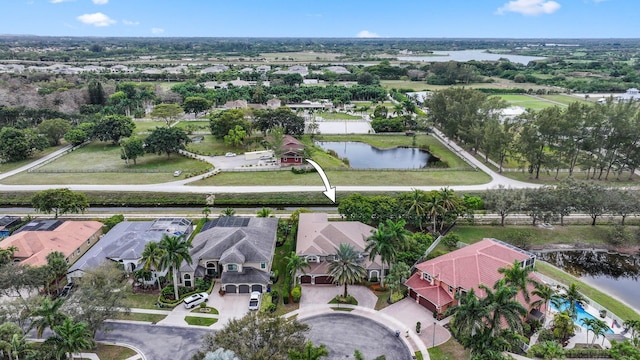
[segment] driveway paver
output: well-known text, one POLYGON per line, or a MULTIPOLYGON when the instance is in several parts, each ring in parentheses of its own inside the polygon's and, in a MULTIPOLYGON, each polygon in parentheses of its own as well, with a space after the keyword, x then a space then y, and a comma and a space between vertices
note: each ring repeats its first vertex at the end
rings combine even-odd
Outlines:
POLYGON ((418 304, 412 298, 406 298, 379 311, 398 320, 410 329, 415 330, 416 322, 421 321, 421 333, 417 334, 427 347, 437 346, 449 340, 451 336, 448 330, 441 326, 440 322, 436 322, 431 312, 418 304))

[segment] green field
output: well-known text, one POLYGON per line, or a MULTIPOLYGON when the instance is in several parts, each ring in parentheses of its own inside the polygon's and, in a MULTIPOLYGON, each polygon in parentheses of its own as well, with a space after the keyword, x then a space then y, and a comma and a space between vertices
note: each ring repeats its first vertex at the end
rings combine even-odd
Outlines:
POLYGON ((50 147, 44 150, 45 151, 38 152, 31 157, 25 160, 14 162, 0 162, 0 173, 5 173, 5 172, 14 170, 23 166, 29 164, 46 156, 60 149, 66 145, 61 145, 54 147, 50 147))
POLYGON ((540 95, 539 97, 557 102, 561 103, 565 105, 569 105, 575 102, 590 104, 591 102, 587 101, 582 98, 577 97, 568 95, 540 95))
POLYGON ((196 131, 204 131, 209 132, 210 130, 210 122, 208 121, 180 121, 174 126, 183 129, 185 129, 189 126, 191 126, 195 127, 196 131))
POLYGON ((423 91, 429 89, 429 85, 423 81, 398 80, 380 80, 381 85, 387 89, 411 89, 415 91, 423 91))
POLYGON ((480 241, 484 238, 493 238, 509 242, 511 235, 518 231, 526 231, 532 234, 530 242, 531 246, 542 246, 546 244, 603 244, 611 227, 606 225, 601 226, 579 225, 556 226, 552 229, 546 229, 528 225, 518 226, 478 226, 480 225, 468 226, 463 225, 454 227, 453 233, 459 235, 462 242, 469 243, 474 243, 480 241))
POLYGON ((527 109, 538 110, 553 106, 557 106, 558 105, 548 101, 535 98, 530 96, 524 95, 519 95, 510 94, 506 95, 495 95, 506 101, 511 105, 516 106, 521 106, 527 108, 527 109))
MULTIPOLYGON (((223 140, 218 140, 212 135, 204 135, 204 140, 199 143, 191 143, 187 144, 187 150, 195 153, 209 156, 222 155, 228 152, 234 152, 239 154, 245 152, 237 148, 226 145, 223 140)), ((254 145, 247 151, 264 150, 264 148, 258 145, 254 145)))
POLYGON ((157 127, 166 127, 166 122, 164 121, 150 120, 136 120, 134 121, 136 125, 135 131, 137 134, 141 133, 145 133, 149 132, 153 130, 157 127))

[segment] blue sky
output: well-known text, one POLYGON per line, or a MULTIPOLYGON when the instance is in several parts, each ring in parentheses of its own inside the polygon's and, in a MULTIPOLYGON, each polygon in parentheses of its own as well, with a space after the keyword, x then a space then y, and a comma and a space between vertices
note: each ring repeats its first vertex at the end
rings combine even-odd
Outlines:
POLYGON ((167 0, 1 0, 0 34, 24 34, 62 36, 155 36, 181 37, 186 36, 211 37, 396 37, 539 38, 640 38, 640 27, 635 20, 640 13, 640 1, 636 0, 410 0, 400 1, 378 0, 167 0))

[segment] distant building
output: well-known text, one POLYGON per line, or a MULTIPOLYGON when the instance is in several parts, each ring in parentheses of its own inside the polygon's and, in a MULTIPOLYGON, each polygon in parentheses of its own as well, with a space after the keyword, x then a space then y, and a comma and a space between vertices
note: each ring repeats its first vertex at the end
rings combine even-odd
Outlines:
POLYGON ((213 65, 215 66, 208 67, 199 71, 203 74, 210 73, 220 73, 229 70, 229 67, 225 65, 213 65))
POLYGON ((625 93, 625 94, 618 95, 614 98, 619 102, 627 102, 640 101, 640 92, 638 89, 634 88, 629 88, 625 93))
POLYGON ((284 135, 283 143, 281 147, 282 153, 280 160, 281 165, 300 165, 305 160, 302 153, 305 147, 302 143, 290 135, 284 135))
MULTIPOLYGON (((6 215, 1 217, 0 218, 0 239, 2 239, 8 237, 11 233, 11 228, 17 226, 20 222, 21 221, 20 217, 14 216, 10 216, 6 215)), ((3 247, 1 243, 0 242, 0 247, 3 247)))

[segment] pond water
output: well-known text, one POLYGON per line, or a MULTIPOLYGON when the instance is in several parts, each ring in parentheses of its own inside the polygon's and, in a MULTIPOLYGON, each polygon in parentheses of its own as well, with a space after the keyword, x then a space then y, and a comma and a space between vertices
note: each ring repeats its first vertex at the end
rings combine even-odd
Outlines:
POLYGON ((465 62, 474 60, 477 61, 496 61, 501 58, 505 58, 514 63, 518 63, 526 65, 531 61, 546 59, 543 57, 528 56, 505 54, 494 54, 485 52, 485 50, 462 50, 460 51, 433 51, 433 56, 406 56, 398 57, 398 60, 403 61, 413 61, 436 62, 446 62, 450 61, 465 62))
POLYGON ((379 149, 368 144, 360 142, 344 142, 320 141, 315 143, 326 150, 331 150, 337 153, 340 158, 347 158, 351 167, 357 169, 417 169, 427 167, 428 163, 435 160, 429 152, 415 148, 401 147, 386 149, 379 149))
POLYGON ((601 291, 616 297, 640 311, 640 256, 626 255, 601 251, 566 251, 537 253, 538 258, 555 265, 572 274, 601 291))

